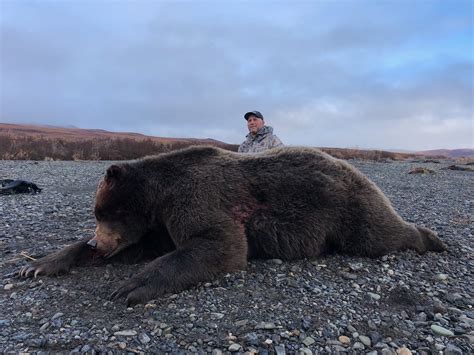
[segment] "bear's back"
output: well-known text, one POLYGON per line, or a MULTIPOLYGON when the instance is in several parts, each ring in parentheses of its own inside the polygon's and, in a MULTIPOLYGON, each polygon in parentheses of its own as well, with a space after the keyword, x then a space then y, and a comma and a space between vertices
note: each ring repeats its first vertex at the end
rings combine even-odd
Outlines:
POLYGON ((248 184, 256 185, 285 186, 313 186, 329 184, 335 180, 346 185, 355 180, 367 180, 361 173, 349 164, 333 157, 315 148, 299 147, 287 147, 275 148, 262 153, 250 154, 237 153, 210 146, 193 146, 188 148, 141 159, 137 164, 145 164, 155 172, 162 171, 162 178, 172 176, 172 180, 187 177, 196 179, 205 179, 210 182, 214 179, 225 181, 229 184, 238 185, 242 188, 248 184))

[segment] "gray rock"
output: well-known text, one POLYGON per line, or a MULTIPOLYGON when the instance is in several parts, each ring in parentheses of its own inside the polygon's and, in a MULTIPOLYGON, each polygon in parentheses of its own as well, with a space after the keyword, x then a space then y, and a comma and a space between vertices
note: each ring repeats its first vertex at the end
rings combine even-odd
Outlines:
POLYGON ((226 314, 215 312, 211 314, 212 319, 217 320, 218 320, 222 319, 225 315, 226 314))
POLYGON ((380 300, 381 296, 375 293, 369 292, 367 292, 368 296, 373 299, 376 300, 380 300))
POLYGON ((124 330, 120 331, 114 332, 114 335, 117 336, 124 336, 129 337, 138 335, 136 334, 138 333, 134 330, 124 330))
POLYGON ((10 326, 11 322, 9 320, 5 319, 0 319, 0 327, 9 326, 10 326))
POLYGON ((349 268, 353 271, 358 271, 362 269, 363 268, 363 264, 361 263, 353 262, 349 262, 351 263, 348 263, 349 268))
POLYGON ((454 333, 451 331, 447 329, 437 325, 433 324, 432 326, 431 324, 431 328, 434 333, 438 335, 447 336, 454 336, 454 333))
POLYGON ((149 336, 145 333, 140 333, 139 337, 139 341, 143 344, 146 344, 150 342, 151 340, 149 336))
POLYGON ((365 349, 364 343, 363 345, 361 342, 355 342, 353 346, 352 347, 353 350, 360 350, 365 349))
POLYGON ((39 330, 40 330, 41 333, 45 332, 48 328, 50 326, 50 322, 47 322, 45 323, 41 326, 39 330))
POLYGON ((343 278, 351 280, 353 280, 357 279, 357 275, 352 273, 342 271, 341 273, 340 271, 340 274, 343 278))
POLYGON ((231 352, 236 352, 241 350, 242 346, 240 344, 236 343, 232 344, 231 344, 228 349, 231 352))
POLYGON ((358 339, 366 346, 369 347, 371 346, 371 339, 368 337, 363 335, 359 335, 358 339))
POLYGON ((50 319, 53 321, 57 319, 58 318, 62 317, 63 315, 63 313, 59 312, 55 314, 54 314, 52 318, 50 319))
POLYGON ((81 352, 85 353, 90 351, 91 350, 91 346, 87 344, 83 346, 82 346, 80 350, 81 352))
POLYGON ((243 339, 248 343, 252 345, 256 346, 259 344, 259 340, 257 335, 255 332, 251 332, 244 335, 243 339))
POLYGON ((356 327, 355 329, 352 325, 348 324, 350 325, 347 325, 347 329, 350 333, 354 333, 357 332, 356 327))
POLYGON ((439 273, 441 274, 437 274, 435 277, 436 280, 439 281, 446 281, 448 279, 448 275, 447 274, 439 273))
POLYGON ((286 353, 285 348, 286 347, 282 345, 278 345, 274 347, 275 351, 277 355, 285 355, 286 353))
POLYGON ((448 343, 444 351, 444 354, 447 355, 462 355, 463 353, 463 351, 458 347, 451 343, 448 343))

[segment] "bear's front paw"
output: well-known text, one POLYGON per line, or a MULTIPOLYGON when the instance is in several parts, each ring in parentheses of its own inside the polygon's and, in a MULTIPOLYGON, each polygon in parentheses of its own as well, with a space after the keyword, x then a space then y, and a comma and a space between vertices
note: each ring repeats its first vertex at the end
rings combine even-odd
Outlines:
POLYGON ((125 282, 116 290, 111 294, 110 299, 112 300, 116 300, 123 297, 126 297, 126 301, 127 307, 136 305, 137 304, 144 304, 151 299, 159 295, 160 293, 158 289, 154 287, 143 278, 135 277, 125 282))
POLYGON ((36 260, 20 269, 19 274, 20 277, 36 277, 39 275, 44 275, 49 276, 58 275, 67 272, 69 269, 69 263, 65 262, 61 262, 57 260, 51 259, 49 256, 36 260))

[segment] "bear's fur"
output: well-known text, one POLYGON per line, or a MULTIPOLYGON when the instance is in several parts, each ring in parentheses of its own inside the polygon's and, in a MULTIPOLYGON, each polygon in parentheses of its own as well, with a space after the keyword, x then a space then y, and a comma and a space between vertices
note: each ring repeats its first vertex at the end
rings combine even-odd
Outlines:
POLYGON ((315 257, 324 253, 334 252, 373 257, 400 250, 413 249, 420 253, 446 250, 445 244, 431 231, 404 222, 378 187, 352 166, 315 149, 307 148, 278 148, 259 154, 239 154, 211 147, 193 147, 109 167, 97 190, 95 209, 97 226, 94 238, 89 238, 36 261, 19 271, 22 276, 42 274, 50 275, 65 272, 75 265, 82 265, 95 261, 154 259, 141 272, 126 282, 112 294, 112 298, 126 296, 128 304, 140 303, 169 292, 178 292, 203 281, 208 281, 223 273, 244 269, 249 258, 278 258, 286 260, 315 257))

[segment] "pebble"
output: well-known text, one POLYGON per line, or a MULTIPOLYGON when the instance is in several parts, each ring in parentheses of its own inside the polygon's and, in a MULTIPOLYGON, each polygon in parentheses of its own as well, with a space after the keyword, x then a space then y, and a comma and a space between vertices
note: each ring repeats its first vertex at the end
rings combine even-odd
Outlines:
POLYGON ((55 314, 54 314, 52 318, 50 319, 53 320, 54 320, 61 317, 62 315, 63 317, 63 313, 59 312, 55 314))
POLYGON ((274 348, 276 355, 285 355, 286 353, 285 348, 286 347, 282 345, 278 345, 274 347, 274 348))
POLYGON ((462 336, 471 344, 474 344, 474 334, 466 334, 462 336))
POLYGON ((145 333, 141 333, 139 336, 139 340, 142 344, 146 344, 150 342, 151 340, 149 336, 145 333))
POLYGON ((469 327, 470 326, 460 323, 462 324, 460 324, 454 328, 454 334, 457 335, 463 335, 467 333, 467 329, 465 329, 469 327))
POLYGON ((342 335, 343 336, 339 336, 338 340, 344 345, 349 345, 350 343, 351 342, 349 337, 342 335))
POLYGON ((354 333, 357 332, 357 329, 353 327, 353 326, 349 324, 348 326, 347 324, 347 329, 350 333, 354 333))
POLYGON ((235 352, 240 351, 242 347, 241 345, 237 343, 234 343, 230 345, 228 349, 231 352, 235 352))
POLYGON ((433 306, 433 312, 435 313, 439 313, 443 314, 447 312, 446 306, 445 308, 442 303, 436 302, 433 306))
POLYGON ((453 344, 449 343, 448 343, 445 349, 445 354, 448 355, 462 355, 463 353, 463 351, 458 347, 453 344))
POLYGON ((4 319, 0 319, 0 327, 10 326, 11 322, 8 320, 4 319))
POLYGON ((435 277, 436 280, 441 281, 446 281, 448 279, 448 275, 447 274, 439 273, 441 274, 437 274, 435 277))
POLYGON ((366 293, 373 299, 376 300, 380 300, 381 296, 375 293, 369 292, 366 293))
POLYGON ((470 326, 474 326, 474 319, 471 318, 466 316, 467 315, 462 315, 459 317, 459 321, 461 321, 469 325, 470 326))
POLYGON ((243 336, 243 339, 247 342, 253 345, 258 345, 259 341, 257 334, 254 332, 250 332, 252 333, 248 333, 243 336))
POLYGON ((39 332, 43 332, 42 333, 46 331, 46 329, 51 325, 49 324, 51 323, 47 322, 45 323, 41 326, 39 330, 41 331, 39 332))
POLYGON ((447 336, 454 336, 454 333, 451 331, 447 329, 437 325, 433 324, 432 326, 431 324, 431 328, 434 333, 438 335, 447 336))
POLYGON ((315 343, 315 340, 311 337, 310 336, 306 337, 303 341, 303 343, 305 346, 309 346, 315 343))
POLYGON ((352 273, 342 271, 341 273, 340 271, 340 274, 343 278, 351 280, 353 280, 357 279, 357 275, 352 273))
POLYGON ((218 320, 222 319, 225 315, 226 314, 215 312, 211 314, 212 318, 216 320, 218 320))
POLYGON ((248 322, 248 320, 246 319, 242 320, 240 320, 235 322, 235 325, 238 326, 245 326, 248 322))
POLYGON ((137 334, 138 333, 134 330, 124 330, 120 331, 114 332, 114 335, 117 336, 136 336, 137 334))
POLYGON ((371 346, 371 339, 368 337, 363 335, 359 335, 358 339, 366 346, 369 347, 371 346))
POLYGON ((396 353, 399 355, 412 355, 412 353, 409 349, 405 347, 400 347, 402 348, 397 349, 396 353))
POLYGON ((14 285, 10 283, 9 283, 4 286, 4 290, 10 290, 12 289, 14 285))
POLYGON ((275 324, 271 322, 261 322, 255 326, 255 329, 265 329, 269 330, 274 329, 276 328, 275 324))
POLYGON ((353 271, 358 271, 362 269, 363 268, 363 264, 361 263, 348 263, 349 268, 353 271))
POLYGON ((91 350, 91 346, 87 344, 83 346, 82 346, 80 351, 84 353, 86 353, 91 350))

